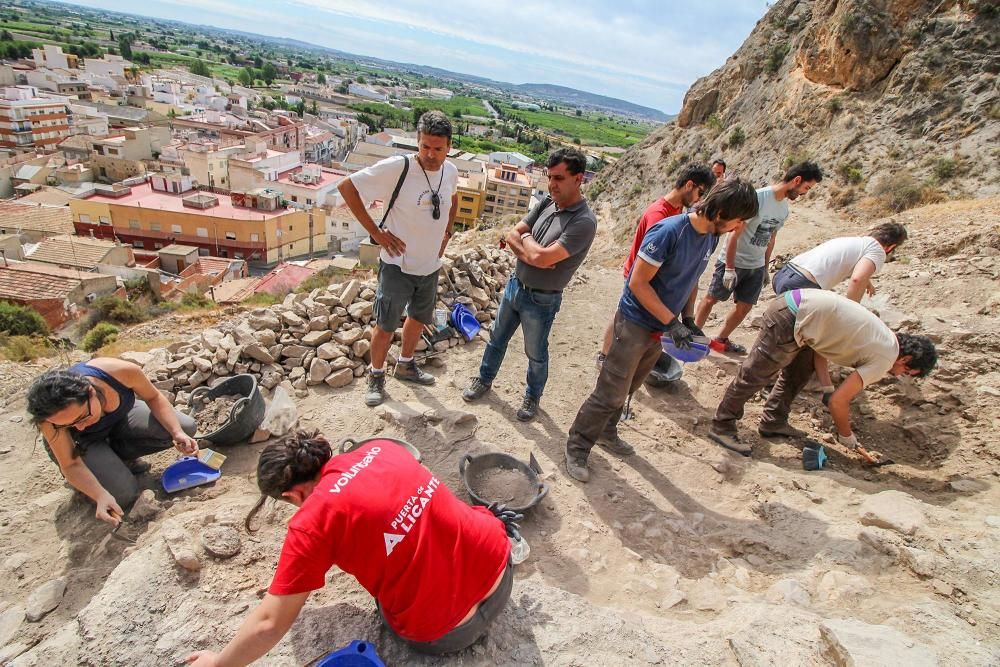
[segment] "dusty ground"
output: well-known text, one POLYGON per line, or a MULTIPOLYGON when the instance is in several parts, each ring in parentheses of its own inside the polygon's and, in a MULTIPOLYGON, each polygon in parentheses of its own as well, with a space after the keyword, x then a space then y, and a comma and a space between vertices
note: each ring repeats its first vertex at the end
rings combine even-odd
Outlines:
MULTIPOLYGON (((335 391, 322 386, 299 403, 304 425, 319 427, 333 438, 391 433, 420 447, 425 464, 464 497, 457 464, 466 451, 505 451, 526 460, 534 452, 552 490, 523 525, 532 556, 519 568, 512 601, 485 643, 447 660, 418 659, 380 629, 372 600, 348 576, 334 571, 286 639, 260 665, 301 665, 356 638, 370 639, 389 665, 450 665, 835 664, 830 629, 840 619, 853 619, 901 631, 941 665, 1000 664, 1000 597, 998 593, 1000 376, 993 358, 999 351, 1000 200, 934 206, 902 217, 913 238, 878 280, 882 314, 907 330, 927 332, 939 342, 940 367, 928 381, 887 381, 871 389, 852 409, 860 437, 898 463, 872 471, 829 444, 832 461, 823 472, 804 472, 794 443, 761 441, 750 460, 722 451, 704 438, 711 415, 739 360, 718 356, 686 369, 683 381, 670 390, 641 390, 632 404, 637 416, 621 428, 639 454, 623 461, 595 449, 590 484, 575 483, 561 469, 566 430, 597 377, 592 359, 622 283, 616 263, 593 257, 567 295, 551 336, 552 367, 542 413, 532 424, 515 421, 526 364, 516 337, 493 393, 471 407, 459 395, 479 364, 482 343, 456 348, 443 356, 435 388, 416 388, 389 380, 390 402, 375 411, 363 408, 361 382, 335 391), (925 520, 912 536, 859 523, 864 501, 886 489, 902 491, 919 501, 925 520)), ((222 647, 269 583, 290 506, 265 511, 257 536, 243 535, 241 553, 226 561, 207 555, 197 542, 205 527, 237 524, 256 498, 252 474, 260 445, 229 449, 220 482, 168 498, 157 488, 163 508, 151 521, 136 520, 128 529, 138 544, 102 539, 108 531, 65 487, 26 422, 17 392, 39 368, 1 367, 9 402, 0 412, 6 440, 0 450, 0 646, 5 609, 22 605, 35 588, 56 576, 67 578, 67 596, 42 622, 15 627, 0 658, 15 665, 176 665, 190 649, 222 647), (162 538, 177 529, 189 538, 203 569, 190 573, 175 564, 162 538)), ((797 205, 777 251, 788 256, 831 236, 864 228, 797 205)), ((807 394, 799 400, 792 422, 820 440, 827 432, 817 395, 807 394)), ((903 659, 883 628, 873 635, 884 660, 903 659)), ((752 439, 760 403, 750 404, 743 433, 752 439)), ((156 456, 149 487, 173 456, 156 456)), ((748 323, 735 336, 749 345, 755 333, 748 323)))

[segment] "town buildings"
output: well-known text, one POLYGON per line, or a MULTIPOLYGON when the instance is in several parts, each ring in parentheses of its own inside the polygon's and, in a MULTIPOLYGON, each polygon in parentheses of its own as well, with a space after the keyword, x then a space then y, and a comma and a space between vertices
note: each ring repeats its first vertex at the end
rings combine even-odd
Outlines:
POLYGON ((514 165, 505 164, 487 168, 486 177, 485 195, 482 214, 484 219, 498 219, 506 215, 516 215, 522 217, 527 214, 530 209, 532 192, 532 184, 525 170, 514 165))
POLYGON ((37 88, 29 86, 14 86, 3 89, 3 96, 0 100, 0 147, 12 148, 22 150, 52 148, 70 135, 67 102, 39 98, 37 88))

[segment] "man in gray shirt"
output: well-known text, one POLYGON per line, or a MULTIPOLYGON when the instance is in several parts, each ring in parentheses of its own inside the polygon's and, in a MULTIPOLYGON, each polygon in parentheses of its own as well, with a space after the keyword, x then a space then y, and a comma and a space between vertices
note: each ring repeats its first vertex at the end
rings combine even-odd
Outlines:
POLYGON ((503 361, 509 341, 519 326, 523 327, 525 351, 528 358, 527 389, 517 416, 523 422, 535 417, 548 374, 548 335, 561 303, 563 290, 585 258, 596 233, 596 220, 580 190, 586 165, 586 158, 578 149, 564 148, 552 153, 546 163, 550 196, 543 200, 520 222, 507 233, 507 245, 517 257, 516 269, 505 288, 478 375, 463 393, 465 401, 478 400, 490 389, 503 361))

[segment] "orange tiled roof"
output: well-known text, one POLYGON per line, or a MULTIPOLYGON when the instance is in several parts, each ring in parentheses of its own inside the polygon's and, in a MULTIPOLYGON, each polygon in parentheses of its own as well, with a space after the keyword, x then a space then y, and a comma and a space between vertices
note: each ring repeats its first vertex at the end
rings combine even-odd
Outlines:
POLYGON ((22 301, 28 301, 40 299, 64 299, 83 281, 79 279, 62 276, 31 272, 13 269, 13 264, 9 266, 0 266, 0 299, 8 299, 22 301))
POLYGON ((0 201, 0 227, 8 233, 14 233, 19 230, 36 231, 53 234, 74 234, 74 227, 72 221, 72 214, 69 208, 64 206, 57 207, 33 204, 26 204, 8 201, 0 201))

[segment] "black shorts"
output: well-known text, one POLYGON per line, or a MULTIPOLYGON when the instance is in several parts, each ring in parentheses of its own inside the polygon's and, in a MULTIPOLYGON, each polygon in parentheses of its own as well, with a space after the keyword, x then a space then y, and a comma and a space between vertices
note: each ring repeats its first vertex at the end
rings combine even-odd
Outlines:
POLYGON ((765 267, 754 269, 744 269, 736 268, 737 280, 733 290, 727 290, 723 284, 723 280, 725 269, 725 263, 717 262, 708 290, 708 294, 718 301, 727 301, 732 295, 736 302, 753 305, 757 303, 764 284, 765 274, 765 267))
POLYGON ((404 308, 407 316, 427 325, 433 324, 434 309, 437 297, 438 279, 438 270, 426 276, 419 276, 403 273, 399 266, 380 262, 377 288, 374 306, 374 312, 377 326, 385 331, 392 332, 399 328, 404 308))

